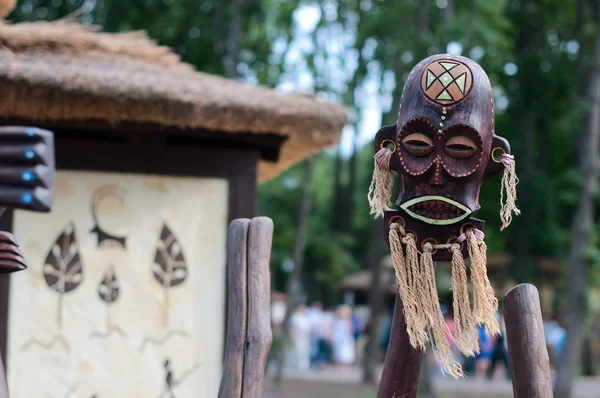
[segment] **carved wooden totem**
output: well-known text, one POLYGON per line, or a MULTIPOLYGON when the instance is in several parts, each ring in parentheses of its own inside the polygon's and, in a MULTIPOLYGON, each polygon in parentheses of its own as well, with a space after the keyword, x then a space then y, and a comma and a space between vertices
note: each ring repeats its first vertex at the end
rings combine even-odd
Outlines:
POLYGON ((435 279, 435 261, 452 261, 453 302, 455 330, 453 337, 458 349, 466 356, 472 356, 479 352, 477 326, 484 326, 488 334, 499 334, 499 326, 495 316, 498 304, 486 271, 486 248, 483 232, 485 222, 472 217, 480 209, 479 194, 481 185, 485 179, 503 171, 501 195, 503 229, 509 225, 513 214, 520 214, 515 204, 517 179, 508 141, 494 134, 494 105, 490 82, 485 72, 477 63, 467 58, 445 54, 428 57, 415 66, 408 76, 401 98, 397 125, 383 127, 375 137, 375 169, 369 195, 372 214, 384 217, 385 238, 391 249, 392 259, 399 288, 389 346, 377 398, 416 397, 419 373, 425 347, 430 344, 444 374, 459 378, 464 374, 447 341, 447 331, 440 306, 435 279), (390 207, 394 181, 393 172, 401 178, 401 193, 395 202, 397 210, 390 207), (473 301, 472 307, 467 279, 471 278, 473 301), (465 260, 471 257, 468 273, 465 260))

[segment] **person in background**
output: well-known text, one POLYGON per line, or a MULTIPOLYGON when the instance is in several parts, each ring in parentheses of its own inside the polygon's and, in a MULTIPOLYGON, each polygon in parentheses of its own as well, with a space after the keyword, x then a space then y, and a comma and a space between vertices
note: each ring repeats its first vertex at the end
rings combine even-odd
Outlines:
POLYGON ((332 336, 333 342, 334 359, 336 364, 344 368, 350 368, 354 365, 356 358, 354 334, 351 319, 352 311, 350 307, 346 305, 343 305, 338 308, 337 318, 334 323, 332 336))
POLYGON ((491 336, 488 336, 483 325, 478 325, 477 327, 479 335, 479 341, 480 353, 476 357, 476 365, 475 376, 478 378, 485 378, 485 377, 490 366, 492 354, 493 354, 495 345, 495 338, 491 336))
POLYGON ((308 370, 310 367, 310 330, 311 328, 310 321, 307 315, 307 307, 301 304, 292 316, 290 320, 290 335, 296 359, 297 368, 300 370, 308 370))
POLYGON ((508 350, 506 340, 506 327, 503 315, 498 312, 496 314, 496 319, 498 320, 500 327, 500 335, 497 337, 495 345, 494 350, 491 357, 490 365, 487 371, 487 376, 489 380, 493 379, 496 366, 499 361, 503 362, 505 369, 505 377, 509 379, 511 378, 509 370, 508 350))
POLYGON ((355 307, 353 313, 352 317, 352 321, 354 329, 355 346, 356 358, 356 363, 362 363, 366 349, 367 341, 367 325, 370 314, 370 308, 363 306, 361 307, 355 307))
POLYGON ((566 331, 560 324, 558 320, 558 316, 554 315, 551 319, 544 322, 544 330, 550 358, 551 367, 557 369, 561 359, 562 350, 566 336, 566 331))
POLYGON ((316 365, 321 368, 325 367, 331 364, 332 360, 331 355, 332 333, 335 316, 334 310, 328 309, 323 311, 319 319, 317 327, 317 332, 318 338, 317 342, 318 352, 317 361, 316 365))
POLYGON ((319 359, 319 343, 320 337, 319 325, 321 321, 323 314, 322 304, 316 300, 307 311, 307 316, 309 320, 310 324, 310 363, 312 368, 317 367, 319 359))

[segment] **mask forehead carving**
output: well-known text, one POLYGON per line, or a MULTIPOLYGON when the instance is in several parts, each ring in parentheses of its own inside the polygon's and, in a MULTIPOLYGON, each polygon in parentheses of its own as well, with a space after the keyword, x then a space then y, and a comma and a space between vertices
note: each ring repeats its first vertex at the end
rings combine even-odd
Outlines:
POLYGON ((442 105, 451 105, 457 103, 467 96, 472 85, 473 77, 469 68, 463 62, 447 59, 441 59, 434 61, 427 65, 422 74, 422 89, 427 98, 436 103, 442 105))
POLYGON ((400 104, 397 127, 399 132, 405 124, 415 118, 425 118, 434 126, 437 133, 441 134, 449 127, 456 124, 461 124, 469 126, 476 130, 482 137, 484 144, 491 141, 494 129, 494 107, 491 86, 487 75, 477 63, 465 57, 444 55, 436 55, 428 58, 416 65, 410 73, 404 88, 400 104))

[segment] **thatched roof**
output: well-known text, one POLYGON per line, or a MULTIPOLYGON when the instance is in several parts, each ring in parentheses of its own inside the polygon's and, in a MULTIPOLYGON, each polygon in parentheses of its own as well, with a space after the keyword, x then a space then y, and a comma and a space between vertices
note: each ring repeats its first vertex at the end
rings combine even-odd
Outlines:
POLYGON ((260 162, 259 167, 259 180, 263 181, 274 176, 305 157, 337 142, 342 128, 346 121, 346 112, 342 107, 299 95, 282 95, 268 88, 253 88, 238 82, 194 71, 167 47, 158 46, 141 32, 115 34, 99 33, 95 27, 64 21, 11 24, 0 22, 0 89, 3 95, 0 105, 0 118, 23 119, 34 122, 62 123, 104 122, 112 125, 125 124, 148 124, 187 130, 201 129, 220 131, 224 134, 274 134, 286 137, 277 162, 260 162))

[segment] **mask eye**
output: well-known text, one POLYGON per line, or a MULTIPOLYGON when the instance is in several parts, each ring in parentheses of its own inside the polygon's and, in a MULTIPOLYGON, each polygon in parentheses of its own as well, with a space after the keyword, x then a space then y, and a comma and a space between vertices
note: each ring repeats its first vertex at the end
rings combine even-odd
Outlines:
POLYGON ((434 148, 432 140, 424 134, 420 133, 412 133, 407 136, 402 140, 402 144, 405 149, 412 155, 421 157, 428 155, 432 152, 434 148))
POLYGON ((457 136, 449 138, 445 145, 445 150, 448 155, 452 157, 461 159, 468 158, 474 155, 477 151, 477 145, 469 138, 465 136, 457 136))

